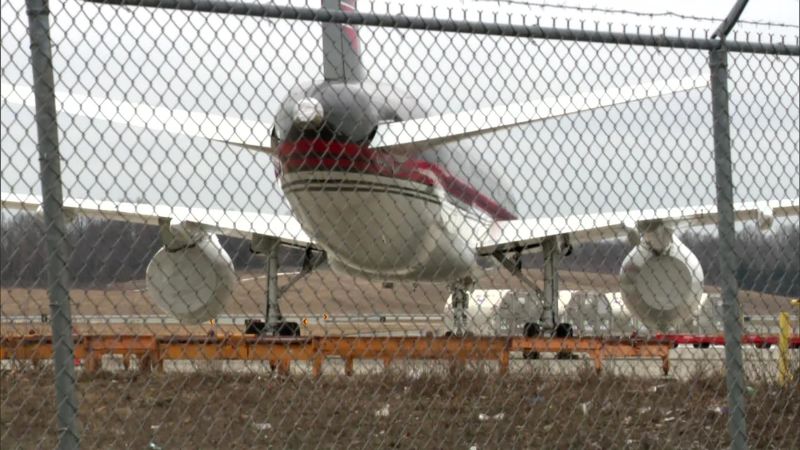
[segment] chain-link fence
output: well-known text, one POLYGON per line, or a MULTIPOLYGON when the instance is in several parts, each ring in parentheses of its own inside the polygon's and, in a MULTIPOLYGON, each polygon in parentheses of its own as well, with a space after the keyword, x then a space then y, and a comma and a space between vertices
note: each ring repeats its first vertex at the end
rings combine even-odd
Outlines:
POLYGON ((716 448, 725 447, 800 448, 798 377, 798 311, 789 301, 800 296, 800 124, 798 38, 731 34, 723 46, 718 33, 537 19, 512 5, 456 10, 323 0, 325 8, 179 1, 8 1, 2 2, 2 302, 1 447, 6 448, 366 448, 716 448))

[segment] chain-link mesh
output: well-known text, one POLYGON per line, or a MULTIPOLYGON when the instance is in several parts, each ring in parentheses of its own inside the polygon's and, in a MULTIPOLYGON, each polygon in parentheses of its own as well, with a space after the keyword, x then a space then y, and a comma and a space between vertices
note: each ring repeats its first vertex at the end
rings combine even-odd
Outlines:
MULTIPOLYGON (((514 36, 381 27, 64 1, 49 4, 64 220, 74 375, 76 426, 64 431, 54 386, 70 372, 53 368, 53 351, 63 343, 52 335, 55 280, 46 273, 53 254, 42 206, 54 196, 41 185, 34 80, 25 1, 2 2, 2 379, 2 448, 48 448, 73 431, 84 448, 720 448, 730 444, 723 317, 732 310, 723 301, 719 252, 714 127, 708 51, 692 45, 647 46, 514 36)), ((744 364, 726 371, 744 371, 746 439, 755 448, 799 448, 798 311, 789 301, 800 296, 798 56, 793 36, 789 56, 731 52, 727 58, 737 286, 744 364)), ((402 11, 451 20, 453 11, 402 11)), ((325 0, 324 7, 350 13, 352 4, 325 0)), ((370 6, 373 13, 400 12, 398 7, 370 6)), ((461 17, 484 21, 493 15, 473 12, 461 17)), ((534 17, 516 17, 520 24, 537 23, 534 17)), ((565 30, 585 30, 573 22, 565 30)))

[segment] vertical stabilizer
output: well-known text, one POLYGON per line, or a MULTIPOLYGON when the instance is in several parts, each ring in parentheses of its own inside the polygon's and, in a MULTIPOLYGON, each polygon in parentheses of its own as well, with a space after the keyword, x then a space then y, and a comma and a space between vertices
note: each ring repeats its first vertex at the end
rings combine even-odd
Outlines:
MULTIPOLYGON (((358 30, 354 25, 345 24, 323 23, 323 69, 325 79, 329 81, 339 80, 345 81, 363 80, 365 73, 364 67, 361 62, 361 43, 358 37, 358 30)), ((346 12, 355 12, 356 0, 322 0, 322 7, 331 10, 340 10, 346 12)))

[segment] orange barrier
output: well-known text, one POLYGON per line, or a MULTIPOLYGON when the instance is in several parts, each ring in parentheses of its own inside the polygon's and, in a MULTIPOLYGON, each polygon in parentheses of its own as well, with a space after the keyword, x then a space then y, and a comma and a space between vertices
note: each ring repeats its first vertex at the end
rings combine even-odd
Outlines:
MULTIPOLYGON (((136 357, 142 371, 163 370, 164 360, 192 360, 196 361, 231 360, 269 361, 272 368, 287 374, 292 361, 312 361, 312 375, 319 376, 326 358, 339 357, 345 361, 345 374, 353 374, 353 361, 357 359, 382 360, 386 368, 395 360, 419 360, 428 359, 453 361, 454 367, 470 361, 498 361, 500 374, 507 374, 511 352, 585 353, 593 360, 596 371, 601 372, 604 358, 661 358, 664 374, 669 372, 669 353, 672 343, 664 340, 581 338, 551 339, 547 338, 445 337, 262 337, 239 335, 219 336, 90 335, 75 335, 74 340, 75 359, 83 360, 86 372, 95 372, 101 368, 103 355, 122 355, 124 368, 130 368, 131 357, 136 357)), ((0 342, 0 359, 37 361, 52 359, 53 344, 51 336, 28 335, 1 337, 0 342)))
POLYGON ((511 338, 510 351, 571 353, 586 353, 593 360, 595 369, 598 373, 602 371, 602 363, 605 358, 660 358, 662 362, 662 369, 665 376, 669 371, 669 352, 674 346, 672 342, 658 339, 623 338, 593 338, 589 337, 579 338, 552 339, 538 337, 540 338, 511 338))

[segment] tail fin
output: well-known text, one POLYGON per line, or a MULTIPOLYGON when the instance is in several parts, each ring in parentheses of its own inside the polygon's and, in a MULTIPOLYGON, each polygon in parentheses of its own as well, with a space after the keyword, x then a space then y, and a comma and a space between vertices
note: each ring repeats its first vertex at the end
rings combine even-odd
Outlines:
MULTIPOLYGON (((342 80, 362 80, 365 76, 365 70, 361 61, 361 44, 358 38, 358 32, 355 26, 347 24, 323 23, 323 69, 325 79, 329 81, 342 80)), ((322 0, 322 6, 327 9, 354 13, 356 0, 322 0)))

